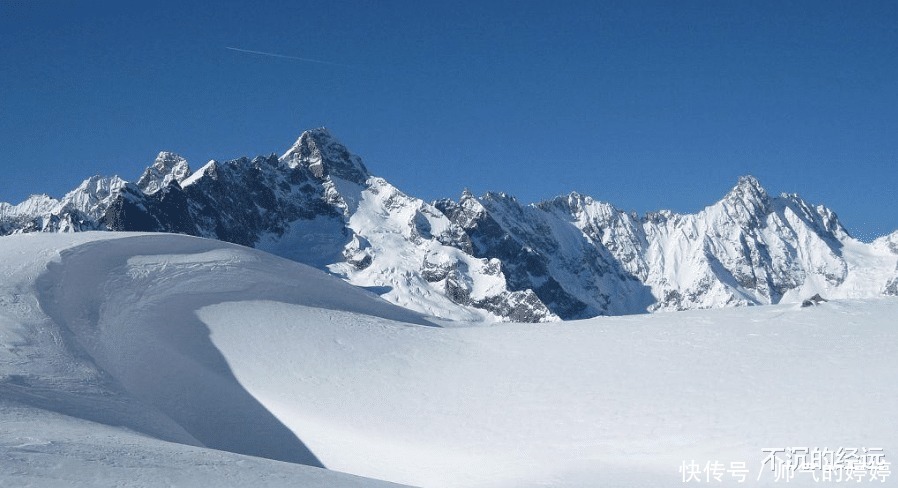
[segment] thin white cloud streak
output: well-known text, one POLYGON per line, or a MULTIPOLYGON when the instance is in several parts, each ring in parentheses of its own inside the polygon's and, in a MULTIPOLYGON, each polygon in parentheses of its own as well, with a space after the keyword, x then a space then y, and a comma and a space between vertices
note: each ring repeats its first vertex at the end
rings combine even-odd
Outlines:
POLYGON ((296 60, 306 62, 335 66, 347 68, 352 68, 351 66, 343 64, 320 60, 313 59, 266 52, 244 49, 233 47, 225 47, 225 49, 231 50, 237 52, 256 55, 287 59, 296 60))

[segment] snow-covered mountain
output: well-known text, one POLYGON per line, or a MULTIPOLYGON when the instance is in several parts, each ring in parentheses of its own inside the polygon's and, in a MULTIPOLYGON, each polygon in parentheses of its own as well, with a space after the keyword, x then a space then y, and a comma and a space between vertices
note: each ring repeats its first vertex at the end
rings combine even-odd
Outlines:
POLYGON ((864 297, 898 293, 898 233, 869 244, 851 238, 830 209, 809 204, 796 195, 769 196, 754 177, 744 176, 722 200, 693 215, 663 211, 639 217, 577 193, 526 206, 506 194, 489 193, 479 198, 466 191, 458 201, 442 200, 431 204, 403 193, 384 179, 371 175, 363 163, 324 128, 305 132, 284 155, 209 162, 193 173, 183 158, 164 151, 134 184, 117 177, 92 177, 58 201, 45 195, 33 196, 18 205, 0 204, 0 233, 100 230, 173 232, 207 237, 254 247, 329 271, 356 285, 372 289, 395 304, 436 317, 460 320, 507 320, 535 322, 662 310, 677 310, 798 301, 816 292, 833 297, 864 297))
POLYGON ((552 311, 565 319, 651 310, 673 310, 793 302, 817 293, 834 297, 859 297, 895 294, 896 234, 867 245, 850 237, 832 211, 822 206, 812 206, 793 193, 771 198, 754 177, 744 176, 723 199, 697 213, 684 215, 663 211, 639 217, 577 193, 532 205, 523 205, 505 194, 488 194, 478 199, 466 191, 458 202, 440 201, 436 205, 470 236, 474 256, 500 259, 512 289, 533 289, 552 311))

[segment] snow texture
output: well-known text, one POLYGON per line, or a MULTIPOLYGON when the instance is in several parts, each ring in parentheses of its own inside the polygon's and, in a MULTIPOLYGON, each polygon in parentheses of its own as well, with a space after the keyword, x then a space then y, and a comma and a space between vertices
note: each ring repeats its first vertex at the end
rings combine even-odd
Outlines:
MULTIPOLYGON (((187 486, 388 486, 375 479, 420 486, 679 486, 681 461, 745 461, 757 477, 765 446, 885 447, 888 460, 898 437, 898 392, 890 386, 898 383, 898 298, 834 299, 806 309, 794 304, 596 318, 565 323, 438 327, 425 316, 400 308, 323 272, 256 250, 217 241, 177 235, 90 232, 71 234, 28 234, 0 238, 0 426, 0 486, 180 485, 187 486)), ((751 485, 773 486, 771 478, 751 485)), ((811 486, 797 478, 789 484, 811 486)))

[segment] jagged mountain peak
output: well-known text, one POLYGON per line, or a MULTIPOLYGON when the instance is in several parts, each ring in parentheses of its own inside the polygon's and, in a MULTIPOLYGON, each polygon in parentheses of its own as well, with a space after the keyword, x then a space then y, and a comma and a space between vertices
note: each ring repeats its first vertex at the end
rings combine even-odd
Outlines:
POLYGON ((719 224, 726 221, 734 222, 741 227, 755 227, 762 224, 766 215, 771 212, 771 198, 755 177, 750 175, 740 176, 737 184, 721 200, 702 211, 700 215, 711 216, 713 220, 719 224))
POLYGON ((323 127, 304 132, 281 158, 275 155, 210 162, 192 174, 185 159, 171 152, 162 152, 134 185, 116 177, 92 177, 61 199, 34 197, 18 205, 0 204, 0 233, 105 230, 179 232, 252 246, 331 271, 353 283, 381 291, 387 299, 426 313, 447 317, 483 317, 535 321, 559 318, 581 318, 596 315, 770 303, 804 297, 808 292, 847 297, 882 291, 898 296, 898 232, 870 246, 849 239, 834 213, 825 207, 809 204, 796 195, 769 196, 755 177, 745 176, 718 202, 697 213, 678 214, 664 209, 641 217, 577 192, 525 206, 508 193, 490 192, 478 197, 466 188, 457 203, 445 198, 430 206, 370 174, 360 160, 323 127))
POLYGON ((748 202, 767 202, 770 198, 767 192, 760 183, 758 179, 751 175, 745 175, 739 177, 737 184, 724 198, 729 200, 736 199, 748 202))
POLYGON ((664 222, 677 220, 683 215, 670 209, 659 209, 661 210, 647 212, 642 219, 645 222, 660 224, 664 222))
MULTIPOLYGON (((84 216, 95 221, 100 219, 108 206, 126 187, 134 185, 117 176, 106 177, 95 175, 85 180, 75 189, 66 194, 60 201, 59 207, 51 211, 55 214, 63 214, 70 210, 74 210, 74 220, 80 223, 84 216)), ((95 222, 84 222, 88 229, 96 227, 95 222)))
POLYGON ((750 174, 746 174, 739 177, 737 182, 737 186, 751 187, 758 190, 763 191, 763 188, 758 179, 754 176, 750 174))
POLYGON ((591 196, 582 194, 576 191, 572 191, 566 196, 569 201, 576 202, 580 202, 588 204, 594 201, 594 200, 591 196))
POLYGON ((160 151, 157 156, 154 162, 154 166, 155 165, 161 164, 165 166, 172 166, 179 163, 186 163, 186 159, 182 157, 178 154, 173 152, 165 151, 160 151))
POLYGON ((572 191, 566 195, 560 195, 550 199, 535 204, 536 207, 543 209, 558 208, 562 208, 573 213, 578 213, 589 207, 602 206, 612 207, 610 204, 599 201, 588 195, 582 194, 576 191, 572 191))
POLYGON ((533 204, 534 207, 544 211, 560 211, 574 216, 580 214, 585 206, 589 206, 593 201, 591 197, 585 196, 575 191, 565 195, 560 195, 550 199, 538 202, 533 204))
POLYGON ((573 208, 579 208, 585 205, 590 205, 596 201, 591 196, 582 194, 576 191, 572 191, 565 195, 560 195, 540 203, 558 203, 563 202, 573 208))
POLYGON ((17 205, 13 205, 5 202, 0 202, 0 219, 5 218, 16 217, 20 215, 28 215, 46 213, 51 211, 59 203, 57 199, 51 197, 45 194, 33 194, 17 205))
POLYGON ((462 193, 457 206, 464 209, 471 214, 479 213, 483 211, 483 206, 478 198, 467 188, 465 188, 462 193))
POLYGON ((137 181, 137 186, 145 193, 149 195, 157 192, 168 185, 173 181, 181 183, 190 176, 191 172, 189 165, 186 159, 175 153, 163 151, 158 154, 153 164, 147 168, 137 181))
POLYGON ((492 202, 501 203, 507 205, 520 206, 516 197, 505 192, 501 192, 489 191, 482 196, 480 200, 484 202, 492 202))
POLYGON ((214 177, 219 163, 215 159, 210 160, 196 171, 191 173, 190 175, 179 182, 182 187, 188 186, 196 182, 205 176, 214 177))
POLYGON ((782 193, 778 200, 780 204, 789 208, 792 212, 812 225, 821 237, 840 239, 849 236, 849 234, 840 221, 836 213, 824 205, 812 205, 801 198, 798 194, 792 193, 782 193))
POLYGON ((307 167, 316 178, 323 179, 330 177, 335 177, 362 185, 371 176, 360 157, 353 154, 325 128, 320 128, 304 131, 290 149, 281 156, 280 160, 292 168, 303 166, 307 167))
POLYGON ((65 198, 70 198, 76 195, 86 193, 101 197, 109 196, 113 192, 129 183, 116 175, 109 177, 99 175, 95 175, 83 180, 78 187, 67 194, 65 198))

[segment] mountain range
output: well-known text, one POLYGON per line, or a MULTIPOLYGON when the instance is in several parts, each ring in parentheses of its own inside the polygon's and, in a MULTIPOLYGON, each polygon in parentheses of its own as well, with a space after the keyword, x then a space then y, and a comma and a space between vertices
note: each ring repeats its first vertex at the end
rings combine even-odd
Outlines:
POLYGON ((721 200, 692 215, 662 210, 640 216, 575 192, 534 204, 523 204, 505 193, 489 193, 478 197, 465 190, 458 200, 445 199, 429 203, 404 193, 384 179, 371 174, 360 158, 352 153, 326 129, 306 130, 285 154, 209 162, 194 172, 179 155, 163 151, 134 183, 118 177, 91 177, 60 199, 37 194, 16 205, 0 202, 0 235, 34 232, 143 231, 187 234, 249 246, 322 269, 401 306, 435 318, 453 320, 538 322, 651 312, 796 302, 818 293, 828 298, 857 298, 898 294, 898 231, 866 244, 850 236, 831 209, 808 203, 796 194, 769 195, 753 176, 743 176, 721 200))

